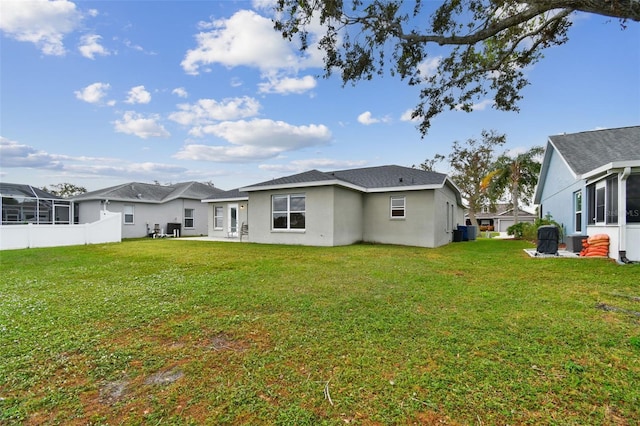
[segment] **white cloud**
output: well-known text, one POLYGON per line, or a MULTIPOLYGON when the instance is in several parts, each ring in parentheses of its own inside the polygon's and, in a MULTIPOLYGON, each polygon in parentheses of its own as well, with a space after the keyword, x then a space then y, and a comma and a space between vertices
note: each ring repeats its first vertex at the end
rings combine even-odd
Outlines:
POLYGON ((179 87, 172 90, 172 94, 174 94, 182 98, 187 98, 188 96, 188 92, 183 88, 185 87, 179 87))
POLYGON ((436 56, 438 57, 428 58, 420 63, 418 67, 420 74, 423 78, 428 78, 434 76, 436 73, 439 65, 442 59, 442 56, 436 56))
POLYGON ((366 111, 358 116, 357 121, 358 119, 358 122, 364 125, 369 125, 378 123, 383 122, 389 122, 390 118, 386 116, 381 118, 375 118, 373 117, 371 112, 370 111, 366 111))
POLYGON ((367 165, 366 160, 349 161, 351 160, 340 160, 328 159, 314 159, 294 160, 287 164, 279 165, 260 165, 259 169, 273 172, 292 173, 299 173, 313 169, 328 170, 336 170, 360 167, 367 165))
POLYGON ((288 77, 277 79, 279 78, 270 78, 268 82, 258 84, 260 94, 261 93, 270 93, 287 94, 291 93, 300 94, 310 90, 316 87, 317 83, 314 77, 310 76, 304 76, 306 77, 298 78, 288 77))
POLYGON ((159 116, 153 114, 146 117, 141 114, 136 113, 132 111, 128 111, 123 114, 122 120, 116 120, 114 123, 114 127, 116 132, 134 135, 144 139, 151 137, 166 137, 170 136, 169 132, 157 121, 161 118, 159 116))
POLYGON ((201 144, 191 144, 184 147, 175 157, 181 159, 200 160, 222 162, 261 160, 276 157, 285 152, 294 151, 313 146, 327 145, 331 139, 331 133, 327 127, 322 125, 295 126, 284 122, 265 119, 255 119, 248 121, 229 121, 203 127, 201 133, 215 136, 226 140, 231 145, 219 146, 212 146, 201 144))
MULTIPOLYGON (((86 87, 79 91, 75 91, 76 98, 85 102, 96 104, 101 102, 106 95, 108 90, 110 89, 110 85, 107 83, 96 82, 86 87)), ((108 104, 112 105, 113 101, 108 104)))
POLYGON ((277 3, 277 1, 275 0, 253 0, 252 3, 252 8, 260 10, 260 9, 265 10, 273 10, 277 3))
POLYGON ((54 169, 59 169, 62 165, 53 156, 43 151, 38 150, 30 146, 19 143, 0 136, 0 164, 3 168, 18 167, 54 169))
POLYGON ((235 121, 227 121, 217 124, 204 127, 201 132, 222 138, 235 145, 246 145, 276 147, 283 150, 293 150, 316 145, 324 145, 330 140, 331 134, 328 128, 323 125, 296 126, 280 121, 265 119, 255 119, 248 121, 243 120, 235 121))
MULTIPOLYGON (((471 105, 471 110, 474 111, 481 111, 486 109, 492 107, 494 103, 494 99, 485 99, 475 104, 471 105)), ((462 109, 462 104, 458 104, 460 105, 456 105, 455 109, 459 111, 463 110, 462 109)))
POLYGON ((43 54, 61 56, 66 53, 63 41, 64 37, 77 29, 81 22, 82 16, 74 3, 66 0, 51 1, 43 0, 32 0, 28 1, 2 1, 2 12, 0 16, 0 28, 8 36, 16 40, 35 44, 43 54))
POLYGON ((146 91, 144 86, 140 85, 132 88, 128 93, 128 97, 125 101, 125 103, 132 104, 148 104, 151 100, 151 94, 147 91, 146 91))
POLYGON ((81 36, 80 44, 78 48, 82 55, 83 56, 90 59, 94 59, 95 55, 99 55, 104 56, 110 55, 109 51, 99 43, 102 38, 101 36, 93 34, 81 36))
POLYGON ((184 160, 210 161, 213 162, 238 162, 253 161, 275 157, 282 151, 274 148, 249 146, 213 146, 198 144, 191 144, 186 146, 173 157, 184 160))
MULTIPOLYGON (((266 72, 279 69, 294 72, 299 69, 309 66, 322 66, 322 60, 320 56, 300 56, 294 44, 290 43, 283 39, 281 35, 273 29, 273 22, 269 19, 259 15, 253 11, 241 10, 229 18, 200 23, 200 29, 209 31, 201 32, 195 36, 197 44, 196 48, 188 50, 181 64, 186 73, 196 75, 200 73, 201 67, 213 64, 219 64, 227 67, 244 66, 254 67, 266 72)), ((310 52, 314 51, 311 47, 310 52)))
MULTIPOLYGON (((226 98, 219 102, 213 99, 201 99, 193 104, 180 104, 176 107, 180 110, 169 115, 169 119, 186 126, 193 126, 198 127, 214 123, 218 121, 229 120, 252 117, 257 115, 260 109, 261 105, 256 99, 249 97, 241 97, 239 98, 226 98)), ((197 132, 197 130, 192 129, 192 132, 197 132)))
POLYGON ((139 180, 181 179, 192 170, 183 167, 169 164, 148 162, 130 163, 121 158, 74 156, 46 153, 31 146, 19 143, 0 136, 0 167, 5 168, 24 168, 50 170, 54 170, 61 173, 66 178, 90 177, 102 176, 134 179, 139 180))
POLYGON ((421 117, 418 117, 412 118, 412 115, 414 110, 412 109, 408 109, 401 115, 400 120, 403 121, 419 122, 421 119, 421 117))

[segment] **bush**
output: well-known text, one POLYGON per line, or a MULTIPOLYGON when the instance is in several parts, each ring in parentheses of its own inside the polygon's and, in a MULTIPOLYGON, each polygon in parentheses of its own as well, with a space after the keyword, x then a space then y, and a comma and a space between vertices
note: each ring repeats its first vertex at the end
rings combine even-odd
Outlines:
POLYGON ((507 230, 508 235, 513 235, 515 238, 533 241, 537 240, 537 234, 539 226, 554 225, 559 229, 559 238, 561 241, 563 237, 562 232, 562 226, 553 220, 551 215, 547 215, 543 218, 537 218, 533 223, 523 222, 510 226, 507 230))
POLYGON ((525 231, 529 234, 529 230, 525 228, 533 227, 533 225, 527 222, 520 222, 518 223, 513 225, 507 228, 507 233, 508 235, 512 235, 516 238, 520 239, 524 237, 525 231))

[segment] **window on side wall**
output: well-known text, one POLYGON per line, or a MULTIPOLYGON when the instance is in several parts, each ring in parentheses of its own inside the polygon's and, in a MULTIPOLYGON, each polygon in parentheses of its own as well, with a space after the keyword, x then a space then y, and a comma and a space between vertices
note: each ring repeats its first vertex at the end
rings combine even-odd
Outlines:
POLYGON ((582 191, 578 191, 574 193, 574 229, 576 233, 580 233, 582 230, 582 191))
POLYGON ((187 228, 194 228, 194 209, 184 209, 184 227, 187 228))
POLYGON ((391 196, 390 199, 390 214, 392 219, 401 219, 406 217, 406 197, 402 196, 391 196))
POLYGON ((599 224, 618 224, 618 176, 614 175, 606 179, 593 184, 587 187, 588 219, 588 223, 592 225, 599 224))
POLYGON ((607 224, 618 224, 618 177, 619 176, 615 175, 606 180, 606 213, 605 218, 607 224))
POLYGON ((306 194, 285 194, 283 195, 272 195, 272 229, 277 230, 306 230, 306 194))
POLYGON ((629 176, 626 182, 626 219, 627 223, 640 223, 640 174, 638 174, 629 176))
POLYGON ((221 206, 215 206, 214 209, 214 229, 219 230, 223 229, 223 207, 221 206))
POLYGON ((124 205, 123 208, 123 214, 124 224, 134 224, 134 206, 132 205, 124 205))

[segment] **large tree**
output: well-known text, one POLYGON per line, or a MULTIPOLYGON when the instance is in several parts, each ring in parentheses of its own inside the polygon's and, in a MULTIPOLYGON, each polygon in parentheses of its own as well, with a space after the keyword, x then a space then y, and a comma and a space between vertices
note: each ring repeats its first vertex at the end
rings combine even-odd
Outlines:
POLYGON ((419 128, 423 136, 427 133, 432 118, 447 108, 471 111, 474 103, 488 96, 492 96, 495 109, 517 112, 522 89, 528 84, 523 69, 539 61, 545 48, 568 41, 567 31, 571 25, 570 15, 577 11, 620 19, 621 26, 640 21, 640 0, 447 0, 436 3, 430 1, 412 0, 403 5, 403 0, 277 0, 278 17, 274 26, 287 39, 299 38, 303 52, 315 41, 324 53, 325 77, 339 71, 344 84, 371 79, 388 71, 420 89, 420 98, 412 117, 421 120, 419 128), (312 39, 321 27, 319 40, 312 39))
POLYGON ((57 184, 53 184, 48 187, 46 186, 42 187, 41 189, 52 194, 60 197, 67 198, 77 195, 82 194, 87 192, 86 188, 69 183, 61 183, 57 184))
POLYGON ((449 174, 452 180, 460 190, 462 196, 467 204, 469 218, 473 226, 478 226, 476 215, 483 207, 489 205, 490 199, 482 185, 485 178, 490 172, 495 161, 495 149, 506 142, 506 136, 493 130, 489 131, 483 130, 481 140, 470 138, 463 144, 458 141, 453 142, 452 149, 447 157, 437 153, 432 160, 427 160, 418 167, 427 170, 433 170, 435 163, 441 160, 446 160, 449 164, 450 172, 449 174))
POLYGON ((523 153, 515 155, 510 155, 506 153, 501 155, 492 166, 492 170, 483 180, 481 189, 485 190, 489 198, 493 202, 502 198, 508 198, 513 209, 515 225, 519 222, 518 216, 520 203, 526 204, 530 204, 541 167, 540 158, 544 152, 544 148, 536 146, 523 153))

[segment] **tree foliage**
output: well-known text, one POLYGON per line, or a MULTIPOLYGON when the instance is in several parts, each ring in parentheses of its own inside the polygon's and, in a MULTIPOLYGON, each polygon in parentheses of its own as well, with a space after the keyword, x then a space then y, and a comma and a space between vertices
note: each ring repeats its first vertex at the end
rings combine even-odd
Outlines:
POLYGON ((544 147, 536 146, 523 153, 513 156, 506 153, 500 155, 492 166, 492 170, 483 180, 481 186, 493 204, 500 198, 508 198, 513 209, 514 219, 514 224, 518 223, 518 215, 520 204, 530 204, 541 167, 540 158, 544 151, 544 147))
POLYGON ((52 194, 60 197, 67 198, 77 195, 82 194, 87 192, 86 188, 69 183, 61 183, 48 186, 50 187, 45 186, 41 189, 52 194))
POLYGON ((419 102, 413 112, 413 118, 420 120, 419 129, 423 136, 427 133, 433 117, 447 109, 472 110, 474 103, 490 95, 495 109, 506 111, 517 111, 522 89, 529 83, 522 70, 538 61, 546 48, 568 41, 567 31, 571 25, 570 15, 577 11, 620 19, 623 26, 629 21, 640 22, 640 2, 636 0, 450 0, 436 3, 422 0, 413 0, 404 4, 402 0, 278 0, 275 27, 287 39, 299 39, 303 52, 317 41, 318 48, 324 52, 325 78, 339 71, 344 84, 371 79, 388 71, 420 89, 419 102), (314 39, 317 28, 321 28, 319 40, 314 39))
POLYGON ((483 130, 481 140, 470 138, 464 144, 454 140, 450 154, 446 157, 440 154, 436 154, 433 160, 426 160, 420 167, 425 170, 432 170, 435 163, 444 159, 449 163, 451 179, 461 191, 461 195, 467 203, 469 217, 473 225, 477 226, 476 213, 489 204, 490 200, 482 185, 484 179, 491 170, 495 160, 495 149, 506 142, 506 135, 500 134, 493 130, 489 131, 483 130), (430 166, 430 168, 423 167, 430 166))

